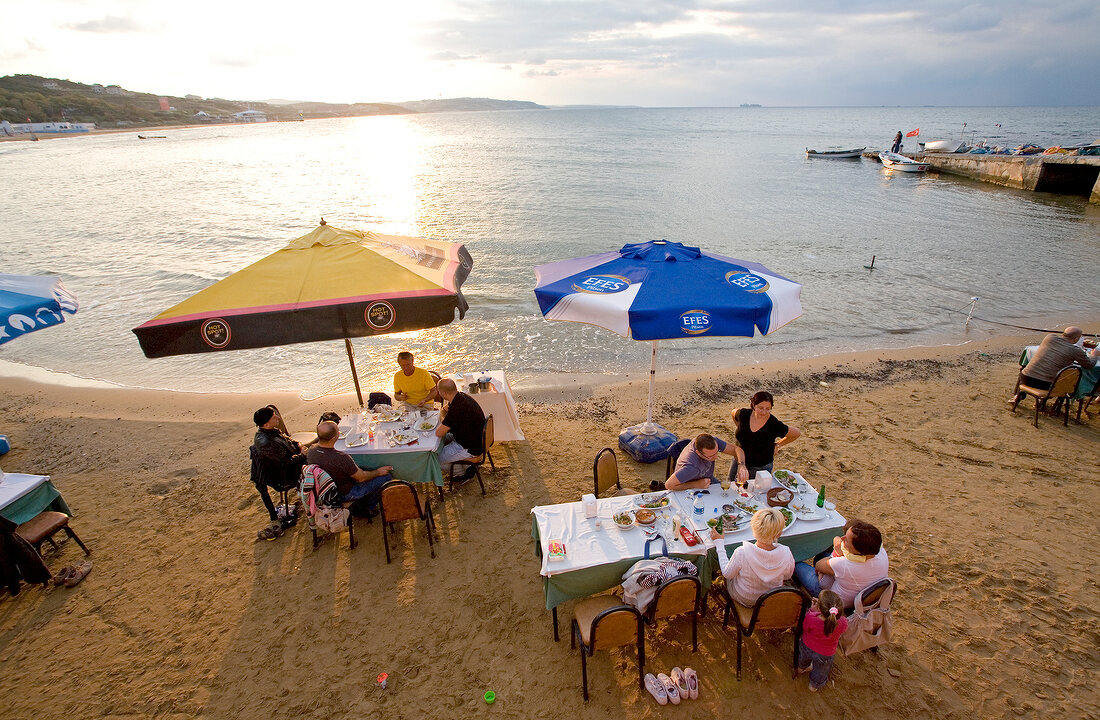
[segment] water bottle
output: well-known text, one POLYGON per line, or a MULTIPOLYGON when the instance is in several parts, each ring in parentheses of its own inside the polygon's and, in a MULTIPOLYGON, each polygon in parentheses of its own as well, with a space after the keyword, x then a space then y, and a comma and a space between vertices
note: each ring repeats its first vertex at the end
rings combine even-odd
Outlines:
POLYGON ((825 499, 825 486, 826 485, 822 484, 818 495, 816 503, 819 508, 824 507, 825 499))
POLYGON ((704 515, 704 503, 702 497, 702 495, 697 493, 695 496, 694 505, 694 514, 699 515, 704 515))

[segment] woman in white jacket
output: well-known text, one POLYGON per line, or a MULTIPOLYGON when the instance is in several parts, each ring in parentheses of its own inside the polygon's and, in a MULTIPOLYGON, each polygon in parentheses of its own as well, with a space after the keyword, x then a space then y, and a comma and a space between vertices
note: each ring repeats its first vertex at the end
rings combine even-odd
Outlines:
POLYGON ((734 600, 743 605, 752 606, 761 595, 769 590, 782 586, 784 582, 792 577, 795 567, 795 561, 789 548, 776 543, 785 526, 785 518, 778 508, 773 507, 757 511, 752 517, 751 526, 756 543, 744 542, 727 560, 724 543, 718 555, 729 593, 734 600))

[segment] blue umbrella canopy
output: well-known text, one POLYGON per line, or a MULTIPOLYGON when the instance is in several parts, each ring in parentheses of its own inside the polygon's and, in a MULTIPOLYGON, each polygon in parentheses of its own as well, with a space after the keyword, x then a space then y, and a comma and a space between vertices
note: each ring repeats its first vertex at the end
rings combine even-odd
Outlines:
POLYGON ((0 344, 8 342, 16 337, 64 322, 64 314, 75 314, 79 308, 76 298, 66 289, 58 278, 46 276, 31 276, 0 274, 0 344))
POLYGON ((757 263, 722 256, 679 243, 661 240, 624 245, 620 250, 537 266, 535 295, 545 318, 592 324, 636 340, 652 341, 649 405, 646 422, 638 432, 652 434, 660 428, 652 423, 653 391, 657 340, 710 336, 733 336, 750 337, 772 333, 801 315, 800 285, 757 263))

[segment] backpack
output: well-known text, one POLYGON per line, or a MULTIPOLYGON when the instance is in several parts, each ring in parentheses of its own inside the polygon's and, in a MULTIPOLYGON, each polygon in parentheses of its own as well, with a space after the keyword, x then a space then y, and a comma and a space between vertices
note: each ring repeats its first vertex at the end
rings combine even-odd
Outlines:
POLYGON ((347 530, 351 511, 340 506, 340 497, 334 481, 328 473, 314 463, 304 467, 298 493, 307 499, 307 515, 311 527, 330 533, 335 533, 347 530))
POLYGON ((897 588, 896 581, 886 578, 888 585, 874 604, 864 608, 862 601, 864 590, 856 596, 854 613, 848 617, 848 628, 839 640, 839 648, 846 656, 887 643, 891 640, 893 620, 890 605, 897 588))

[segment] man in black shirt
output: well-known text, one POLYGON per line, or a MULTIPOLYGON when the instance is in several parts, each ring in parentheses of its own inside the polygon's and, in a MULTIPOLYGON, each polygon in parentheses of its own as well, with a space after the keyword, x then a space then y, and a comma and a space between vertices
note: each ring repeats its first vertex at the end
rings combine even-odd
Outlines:
MULTIPOLYGON (((454 380, 444 379, 438 383, 438 389, 445 402, 445 407, 436 431, 437 437, 444 437, 450 434, 449 440, 439 452, 439 457, 442 468, 450 474, 454 462, 478 456, 483 452, 483 429, 485 417, 480 405, 468 395, 458 391, 454 380)), ((455 479, 464 481, 473 477, 475 473, 474 467, 470 466, 463 475, 455 479)))

